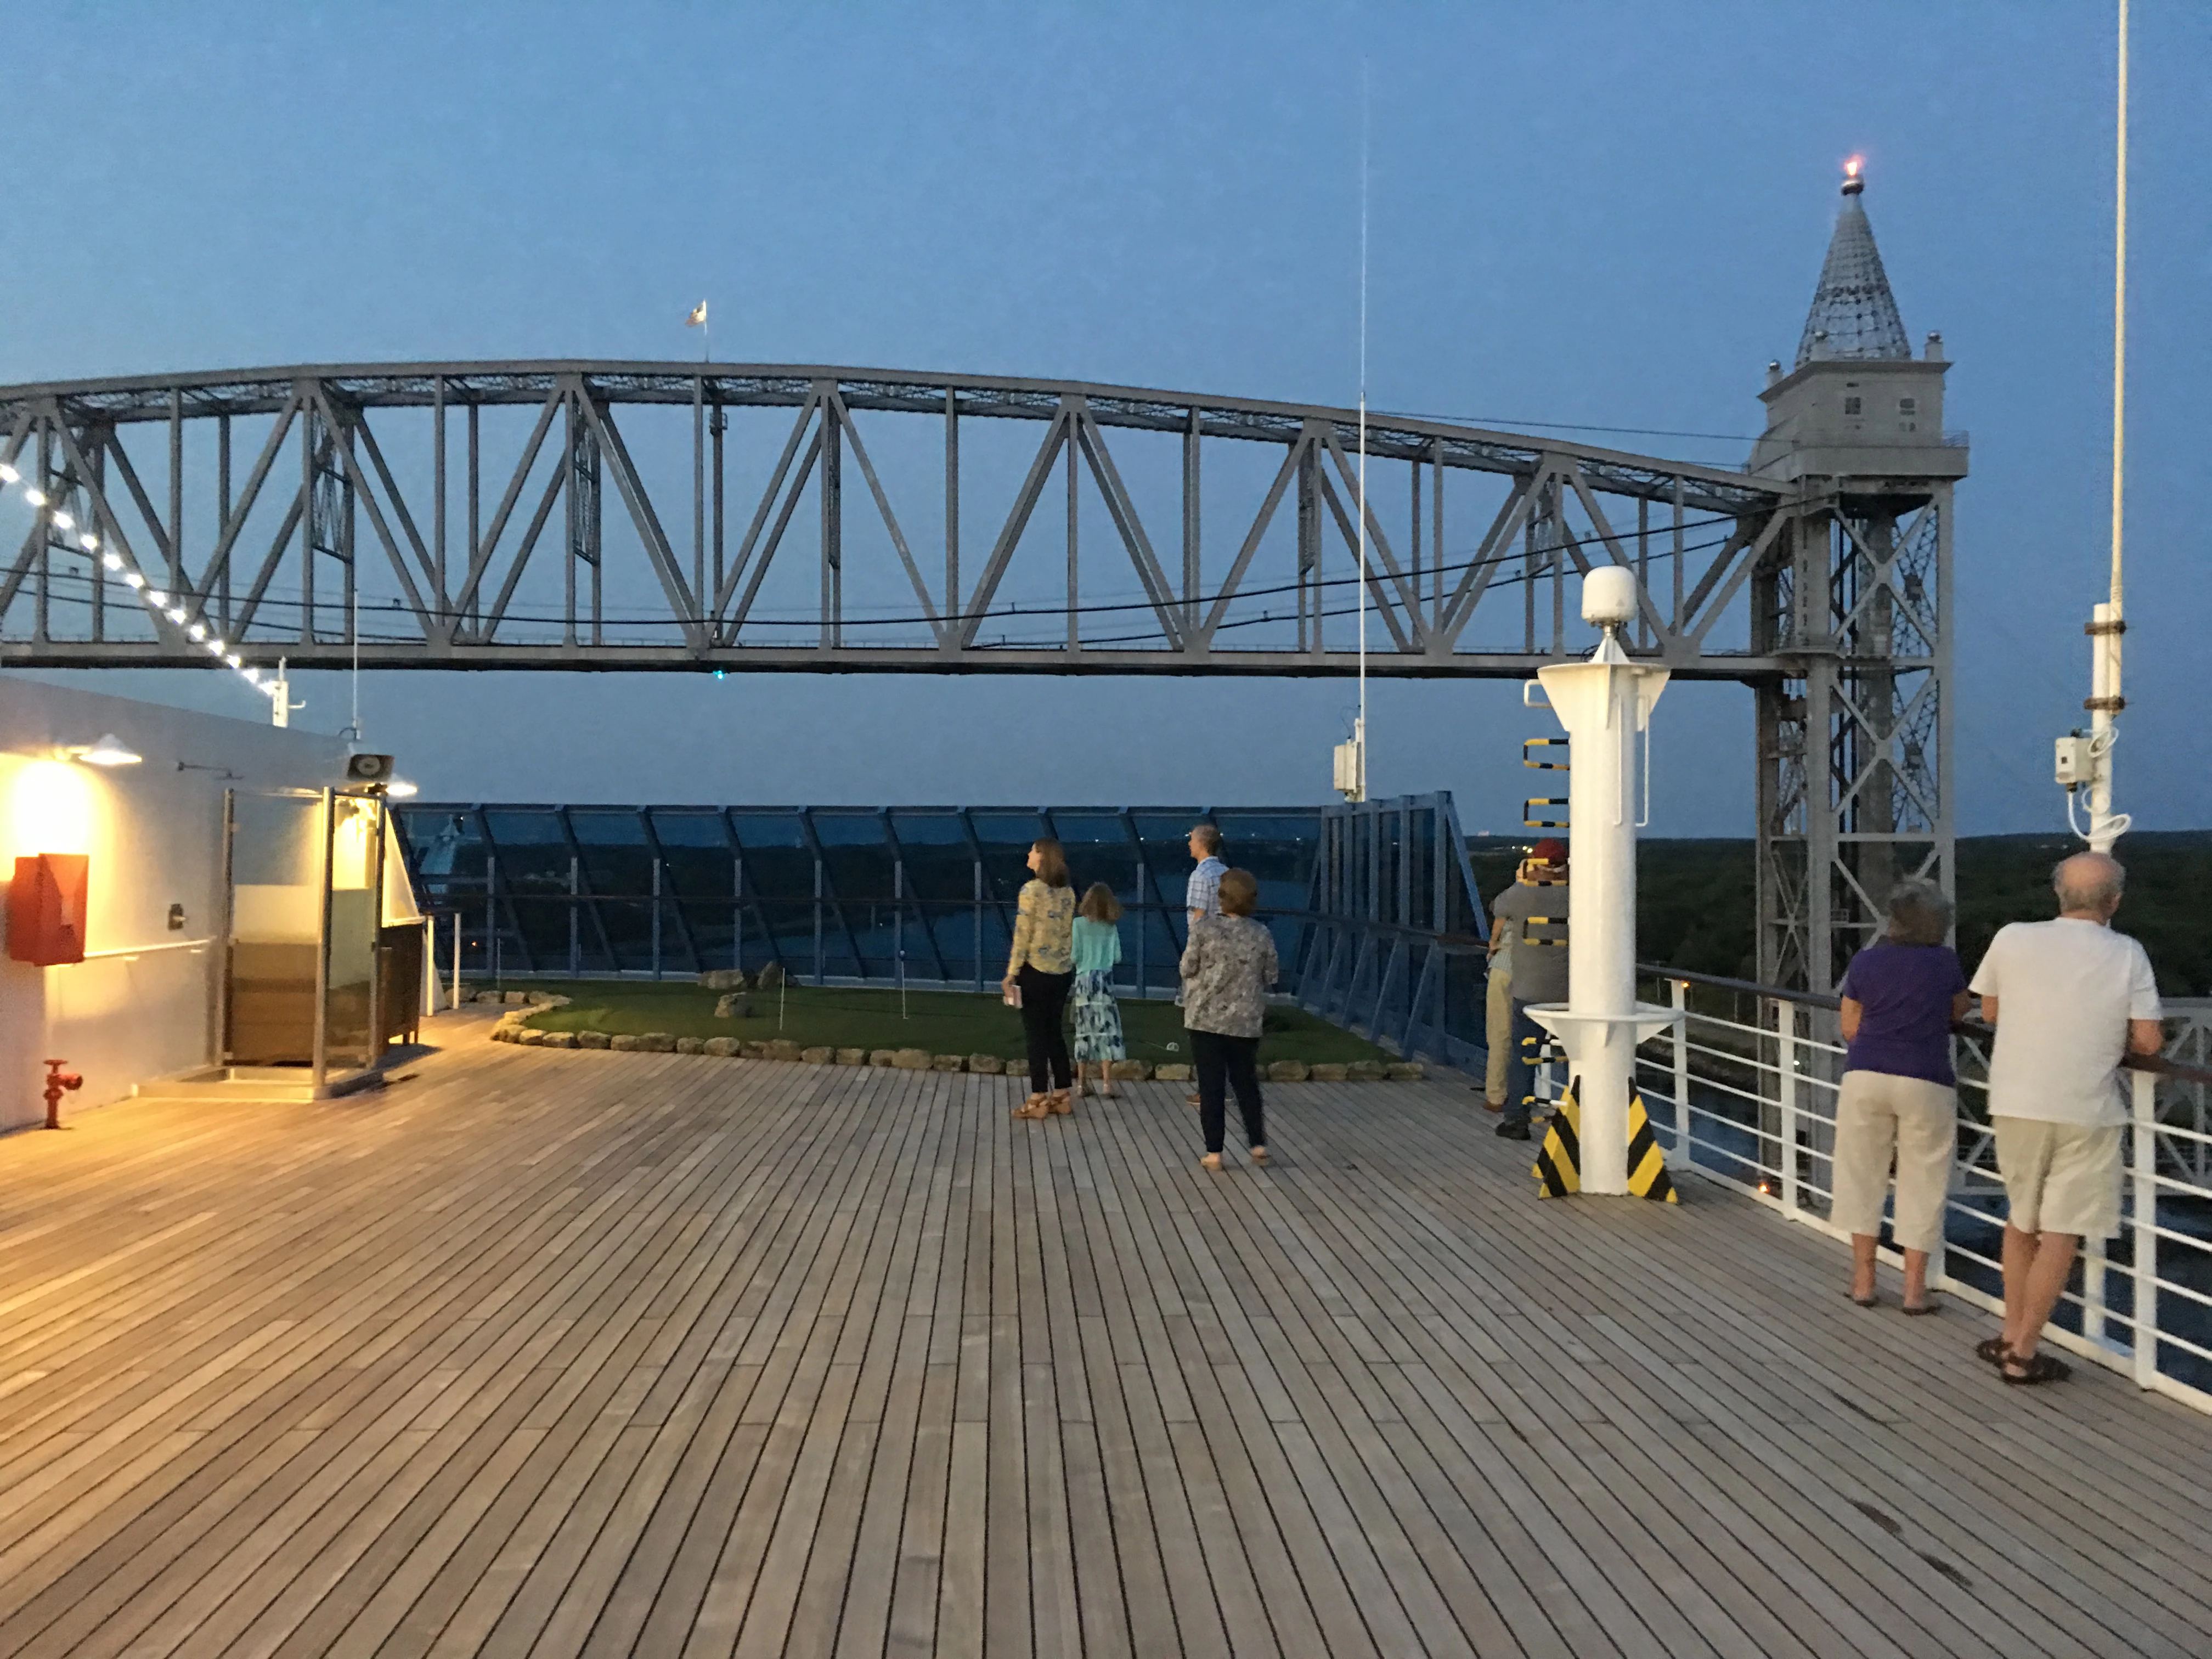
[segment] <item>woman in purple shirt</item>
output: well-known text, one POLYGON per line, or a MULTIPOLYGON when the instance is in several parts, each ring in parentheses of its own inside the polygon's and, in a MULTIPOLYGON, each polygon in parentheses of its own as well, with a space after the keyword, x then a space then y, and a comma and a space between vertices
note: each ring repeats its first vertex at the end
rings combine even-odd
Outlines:
POLYGON ((1950 1058, 1950 1029, 1968 1006, 1967 981, 1955 954, 1944 945, 1953 914, 1948 900, 1927 883, 1901 882, 1889 896, 1886 935, 1853 958, 1842 987, 1841 1027, 1849 1048, 1836 1121, 1832 1221, 1852 1233, 1854 1271, 1850 1294, 1861 1306, 1875 1306, 1876 1253, 1893 1157, 1896 1166, 1893 1232, 1905 1261, 1904 1312, 1918 1316, 1933 1311, 1925 1285, 1929 1255, 1942 1243, 1949 1179, 1956 1152, 1956 1092, 1950 1058))

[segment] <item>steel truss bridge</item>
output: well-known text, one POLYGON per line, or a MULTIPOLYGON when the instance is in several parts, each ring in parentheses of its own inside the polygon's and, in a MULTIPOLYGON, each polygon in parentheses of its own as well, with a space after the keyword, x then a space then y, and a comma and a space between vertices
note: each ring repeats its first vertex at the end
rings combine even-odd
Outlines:
POLYGON ((1520 678, 1584 647, 1567 579, 1602 562, 1633 568, 1647 596, 1632 643, 1687 678, 1746 682, 1757 695, 1761 981, 1827 989, 1902 872, 1950 880, 1948 481, 1813 479, 1800 483, 1437 421, 1370 416, 1351 410, 1080 383, 800 366, 520 362, 303 367, 0 387, 0 459, 34 483, 44 505, 0 495, 0 535, 21 537, 0 574, 0 665, 207 667, 195 626, 256 663, 318 668, 1351 675, 1365 659, 1374 675, 1520 678), (146 607, 57 519, 64 516, 167 591, 183 623, 146 607), (1367 562, 1357 554, 1364 463, 1367 562))

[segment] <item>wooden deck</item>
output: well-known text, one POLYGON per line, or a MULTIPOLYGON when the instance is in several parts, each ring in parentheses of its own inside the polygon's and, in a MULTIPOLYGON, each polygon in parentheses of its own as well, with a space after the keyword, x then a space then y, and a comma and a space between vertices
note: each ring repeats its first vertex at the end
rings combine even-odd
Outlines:
POLYGON ((1276 1168, 1206 1176, 1181 1087, 1148 1085, 1046 1125, 1011 1123, 1001 1079, 492 1046, 459 1018, 431 1028, 448 1047, 382 1096, 315 1107, 134 1103, 79 1115, 75 1133, 0 1139, 0 1655, 774 1655, 1821 1656, 2199 1656, 2212 1650, 2212 1576, 2203 1543, 2212 1421, 2097 1373, 2047 1390, 2007 1389, 1966 1352, 1990 1323, 1955 1308, 1925 1322, 1849 1304, 1839 1247, 1694 1182, 1685 1206, 1535 1200, 1525 1162, 1449 1084, 1274 1088, 1276 1168))

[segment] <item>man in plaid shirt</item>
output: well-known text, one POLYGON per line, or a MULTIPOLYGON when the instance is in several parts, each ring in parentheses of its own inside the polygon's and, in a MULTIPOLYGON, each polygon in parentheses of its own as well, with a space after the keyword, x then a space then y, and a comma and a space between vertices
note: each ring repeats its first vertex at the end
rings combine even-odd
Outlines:
MULTIPOLYGON (((1186 890, 1187 922, 1193 927, 1207 915, 1219 916, 1218 886, 1227 866, 1218 855, 1222 839, 1218 827, 1209 822, 1194 825, 1188 836, 1188 853, 1197 866, 1188 878, 1186 890)), ((1179 1007, 1183 1006, 1184 993, 1179 982, 1174 1003, 1179 1007)), ((1194 1108, 1200 1103, 1199 1094, 1190 1093, 1187 1102, 1194 1108)))
POLYGON ((1218 855, 1222 838, 1218 828, 1212 823, 1200 823, 1189 831, 1188 852, 1197 865, 1187 881, 1186 901, 1189 921, 1194 923, 1206 915, 1219 915, 1218 885, 1227 866, 1218 855))

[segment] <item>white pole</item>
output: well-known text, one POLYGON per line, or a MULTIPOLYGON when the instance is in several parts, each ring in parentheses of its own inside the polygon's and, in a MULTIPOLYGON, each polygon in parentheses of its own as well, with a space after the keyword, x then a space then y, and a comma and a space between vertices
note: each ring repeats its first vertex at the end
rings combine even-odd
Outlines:
POLYGON ((1366 495, 1367 447, 1367 390, 1370 66, 1363 58, 1362 101, 1358 380, 1358 703, 1354 737, 1356 801, 1368 799, 1365 730, 1367 710, 1367 648, 1368 525, 1366 495))
POLYGON ((2092 773, 2087 838, 2093 849, 2107 854, 2128 826, 2128 817, 2112 812, 2116 718, 2123 705, 2122 644, 2124 629, 2123 560, 2124 487, 2129 26, 2129 0, 2118 0, 2112 442, 2111 496, 2111 565, 2108 603, 2093 611, 2093 694, 2090 701, 2092 773))
POLYGON ((1676 1022, 1675 1011, 1638 1003, 1634 966, 1639 740, 1669 673, 1630 659, 1619 635, 1638 614, 1638 587, 1631 570, 1601 565, 1583 580, 1581 615, 1604 629, 1604 638, 1588 659, 1542 668, 1538 675, 1547 702, 1573 743, 1569 814, 1574 831, 1569 902, 1569 996, 1566 1005, 1538 1005, 1532 1015, 1560 1039, 1580 1113, 1580 1190, 1589 1194, 1623 1194, 1628 1191, 1627 1145, 1637 1042, 1676 1022))

